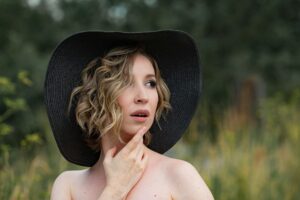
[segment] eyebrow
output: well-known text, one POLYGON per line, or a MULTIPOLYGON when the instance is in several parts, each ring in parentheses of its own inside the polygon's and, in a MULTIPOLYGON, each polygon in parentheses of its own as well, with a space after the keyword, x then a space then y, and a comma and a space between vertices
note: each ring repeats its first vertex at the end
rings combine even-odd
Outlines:
POLYGON ((148 78, 152 77, 156 78, 154 74, 148 74, 144 77, 148 78))

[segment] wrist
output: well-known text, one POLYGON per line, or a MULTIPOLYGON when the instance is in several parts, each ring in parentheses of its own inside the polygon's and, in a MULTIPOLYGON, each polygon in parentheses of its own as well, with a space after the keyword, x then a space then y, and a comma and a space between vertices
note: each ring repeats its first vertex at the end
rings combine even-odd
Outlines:
POLYGON ((119 191, 112 187, 108 186, 106 186, 103 191, 99 199, 97 200, 107 200, 105 199, 114 200, 121 200, 125 199, 126 195, 124 192, 119 191))

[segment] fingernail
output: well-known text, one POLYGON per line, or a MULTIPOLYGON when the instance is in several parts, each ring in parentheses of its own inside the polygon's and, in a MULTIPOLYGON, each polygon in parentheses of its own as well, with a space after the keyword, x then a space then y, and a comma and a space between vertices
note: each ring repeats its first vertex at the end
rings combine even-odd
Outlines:
POLYGON ((147 128, 144 126, 143 128, 143 132, 144 134, 147 128))
POLYGON ((142 127, 141 130, 141 135, 144 135, 146 128, 147 127, 142 127))

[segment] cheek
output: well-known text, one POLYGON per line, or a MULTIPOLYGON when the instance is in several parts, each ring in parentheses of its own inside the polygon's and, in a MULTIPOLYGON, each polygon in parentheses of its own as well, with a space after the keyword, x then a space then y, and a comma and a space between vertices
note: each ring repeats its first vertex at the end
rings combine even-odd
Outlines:
POLYGON ((158 103, 159 96, 158 98, 158 93, 156 92, 153 97, 153 108, 156 112, 157 109, 158 103))
POLYGON ((117 102, 118 104, 122 109, 126 107, 128 100, 126 97, 127 96, 123 94, 121 95, 117 98, 117 102))
POLYGON ((120 107, 123 109, 127 108, 130 103, 131 100, 132 102, 132 92, 127 88, 122 91, 117 99, 117 101, 120 107))
POLYGON ((126 112, 126 106, 127 108, 126 101, 124 99, 120 99, 120 97, 117 102, 118 102, 118 105, 122 112, 126 112))

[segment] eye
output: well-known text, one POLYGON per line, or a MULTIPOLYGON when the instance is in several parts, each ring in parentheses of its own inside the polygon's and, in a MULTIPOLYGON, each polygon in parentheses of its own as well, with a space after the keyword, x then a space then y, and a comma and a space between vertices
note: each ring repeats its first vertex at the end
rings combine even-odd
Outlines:
POLYGON ((146 82, 146 86, 152 88, 156 88, 156 84, 157 85, 155 80, 150 80, 146 82))

